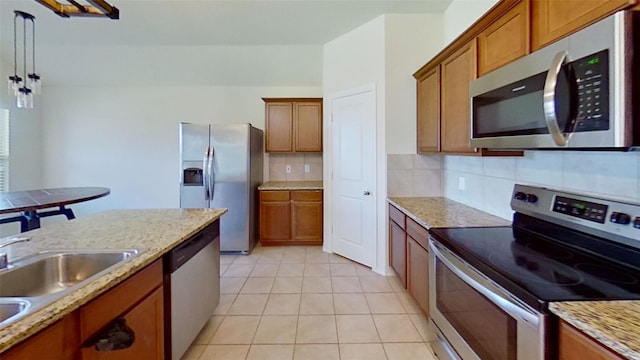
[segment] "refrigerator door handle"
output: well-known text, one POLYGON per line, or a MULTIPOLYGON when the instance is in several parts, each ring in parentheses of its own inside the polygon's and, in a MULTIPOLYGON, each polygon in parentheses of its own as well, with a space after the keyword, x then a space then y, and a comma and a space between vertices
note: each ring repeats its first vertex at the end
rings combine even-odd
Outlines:
POLYGON ((213 200, 215 191, 215 174, 213 170, 213 165, 215 154, 215 150, 213 146, 211 146, 210 149, 209 161, 208 166, 209 188, 210 200, 213 200))
POLYGON ((209 157, 210 151, 210 147, 205 148, 205 153, 203 159, 203 183, 205 200, 210 200, 209 187, 207 168, 209 157))

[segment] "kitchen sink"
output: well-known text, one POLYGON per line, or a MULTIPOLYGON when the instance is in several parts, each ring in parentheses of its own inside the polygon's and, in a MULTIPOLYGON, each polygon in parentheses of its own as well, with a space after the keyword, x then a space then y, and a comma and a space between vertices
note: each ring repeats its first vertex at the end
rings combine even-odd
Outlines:
POLYGON ((44 252, 12 264, 11 269, 0 271, 0 297, 38 297, 57 293, 73 287, 83 282, 137 254, 138 250, 125 250, 123 251, 84 251, 44 252))
POLYGON ((0 324, 9 319, 29 309, 30 305, 29 301, 21 300, 0 300, 0 324))

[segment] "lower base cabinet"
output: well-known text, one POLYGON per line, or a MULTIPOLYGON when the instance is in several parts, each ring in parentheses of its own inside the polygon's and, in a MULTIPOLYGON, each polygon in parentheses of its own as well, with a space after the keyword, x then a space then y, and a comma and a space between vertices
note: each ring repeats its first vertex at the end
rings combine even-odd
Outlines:
MULTIPOLYGON (((164 322, 162 261, 158 260, 135 274, 120 284, 86 304, 52 325, 0 355, 1 360, 48 359, 66 360, 107 359, 129 360, 148 359, 161 359, 164 355, 164 322), (110 338, 116 328, 134 332, 133 341, 129 347, 115 351, 99 351, 96 345, 102 339, 110 338)), ((99 348, 106 350, 113 343, 103 339, 99 348)))
POLYGON ((428 230, 412 219, 408 217, 393 205, 389 205, 389 262, 391 267, 395 272, 403 285, 411 295, 425 315, 429 315, 429 276, 428 230))
POLYGON ((260 194, 260 240, 263 246, 276 245, 321 245, 323 240, 323 206, 321 190, 262 190, 260 194))
POLYGON ((610 360, 612 359, 619 360, 623 358, 597 342, 567 323, 561 320, 559 323, 558 336, 558 356, 559 360, 610 360))
POLYGON ((407 290, 413 297, 418 305, 427 317, 429 313, 429 283, 428 278, 429 253, 411 237, 407 236, 407 290))

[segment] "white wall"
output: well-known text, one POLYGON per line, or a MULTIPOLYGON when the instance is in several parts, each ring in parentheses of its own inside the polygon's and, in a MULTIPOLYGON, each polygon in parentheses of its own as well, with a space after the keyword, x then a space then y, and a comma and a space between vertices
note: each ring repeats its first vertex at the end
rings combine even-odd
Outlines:
MULTIPOLYGON (((332 161, 331 146, 331 112, 329 99, 338 93, 371 85, 375 86, 376 100, 376 212, 377 223, 376 236, 376 248, 373 270, 380 273, 387 273, 386 212, 387 176, 387 151, 406 152, 415 151, 415 81, 411 75, 428 60, 429 54, 441 45, 441 17, 433 15, 401 15, 397 14, 379 17, 325 45, 324 52, 323 87, 325 102, 324 155, 325 201, 325 229, 332 229, 331 176, 332 161), (406 145, 412 141, 413 145, 406 145)), ((330 251, 330 232, 325 230, 325 246, 330 251)))
POLYGON ((414 154, 416 150, 416 82, 412 74, 420 68, 442 49, 442 15, 429 14, 425 15, 402 15, 392 14, 385 17, 385 69, 386 87, 385 91, 386 143, 387 154, 414 154))
POLYGON ((55 87, 47 89, 41 105, 43 116, 43 162, 44 174, 43 185, 48 187, 69 186, 102 186, 111 188, 111 194, 106 197, 73 206, 78 215, 116 208, 170 208, 179 206, 179 171, 178 123, 182 122, 203 123, 250 123, 264 130, 264 104, 260 97, 321 96, 321 89, 317 87, 103 87, 55 87))
POLYGON ((455 39, 469 27, 494 5, 500 0, 454 0, 444 13, 444 34, 443 45, 445 46, 455 39))
MULTIPOLYGON (((332 131, 331 122, 331 105, 330 100, 337 94, 350 90, 370 86, 375 87, 376 101, 376 156, 376 167, 381 170, 386 168, 385 158, 379 154, 385 150, 385 104, 384 100, 385 86, 385 18, 381 16, 342 36, 326 44, 324 48, 323 77, 324 116, 323 143, 324 154, 323 158, 324 176, 324 247, 326 251, 332 251, 331 244, 331 230, 333 226, 332 196, 333 188, 331 180, 331 170, 333 166, 333 158, 331 136, 332 131)), ((384 217, 379 213, 386 208, 378 204, 385 199, 381 194, 386 194, 386 179, 382 179, 378 170, 376 178, 376 188, 374 192, 376 199, 376 216, 378 223, 376 234, 376 246, 373 270, 382 273, 386 273, 386 260, 380 260, 380 254, 386 254, 384 231, 384 217)))

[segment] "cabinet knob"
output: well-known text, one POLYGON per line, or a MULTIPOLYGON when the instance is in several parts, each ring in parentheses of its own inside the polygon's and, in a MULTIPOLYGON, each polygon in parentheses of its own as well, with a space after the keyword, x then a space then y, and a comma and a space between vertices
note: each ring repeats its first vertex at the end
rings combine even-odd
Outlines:
POLYGON ((364 192, 363 190, 363 195, 368 196, 371 194, 370 191, 366 190, 364 192))

